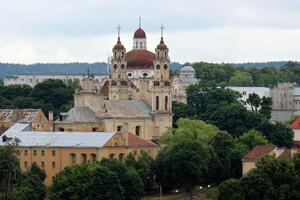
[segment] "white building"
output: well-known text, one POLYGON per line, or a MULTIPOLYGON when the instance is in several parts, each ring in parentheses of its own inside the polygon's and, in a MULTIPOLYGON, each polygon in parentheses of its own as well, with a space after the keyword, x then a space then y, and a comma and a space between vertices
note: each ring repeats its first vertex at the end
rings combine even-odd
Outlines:
MULTIPOLYGON (((44 74, 46 75, 38 74, 18 74, 20 75, 5 76, 4 79, 4 84, 5 86, 18 84, 19 85, 28 85, 32 87, 41 82, 51 79, 57 79, 61 80, 65 82, 68 80, 73 80, 77 79, 80 80, 80 81, 84 79, 85 75, 83 74, 64 74, 50 75, 44 74)), ((109 75, 107 74, 97 74, 99 75, 94 75, 95 79, 95 81, 99 82, 100 84, 105 82, 105 81, 109 79, 109 75)), ((82 86, 82 82, 81 81, 81 86, 82 86)))
POLYGON ((186 90, 190 85, 196 84, 201 80, 198 80, 195 76, 195 70, 192 66, 188 65, 186 65, 181 68, 179 76, 175 76, 172 81, 173 89, 173 100, 179 102, 186 103, 187 99, 186 90))
POLYGON ((247 98, 248 100, 249 94, 255 93, 261 98, 265 96, 266 97, 270 97, 270 88, 264 87, 225 87, 227 88, 238 92, 243 96, 240 99, 244 104, 247 108, 247 109, 251 110, 251 106, 250 105, 246 103, 247 98))

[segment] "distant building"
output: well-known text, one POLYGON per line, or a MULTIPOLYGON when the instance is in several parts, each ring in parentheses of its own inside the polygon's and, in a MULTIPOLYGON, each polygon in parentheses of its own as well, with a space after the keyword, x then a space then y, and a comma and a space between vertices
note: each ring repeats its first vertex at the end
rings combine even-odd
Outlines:
MULTIPOLYGON (((32 74, 18 74, 20 75, 5 76, 4 79, 4 84, 5 86, 18 84, 19 85, 28 85, 32 87, 33 87, 37 84, 50 79, 61 80, 66 83, 69 80, 74 80, 76 79, 80 80, 80 81, 84 79, 85 75, 81 74, 58 74, 54 75, 32 74)), ((97 74, 99 75, 94 75, 95 79, 95 81, 99 83, 104 83, 107 79, 108 81, 109 75, 107 74, 97 74)))
POLYGON ((135 157, 139 156, 142 152, 147 152, 153 159, 157 154, 158 150, 157 145, 151 142, 144 140, 137 136, 128 132, 75 132, 71 133, 63 132, 46 132, 30 131, 31 128, 29 124, 22 124, 18 123, 9 129, 1 136, 0 145, 4 145, 12 142, 15 137, 20 141, 16 149, 19 156, 20 166, 22 171, 26 172, 31 166, 34 163, 45 170, 47 176, 45 182, 47 186, 51 185, 54 176, 68 166, 101 160, 103 158, 114 158, 123 161, 127 156, 131 152, 135 157))
POLYGON ((262 157, 267 155, 271 156, 275 156, 275 158, 277 158, 281 156, 290 157, 292 157, 295 153, 299 153, 299 149, 292 149, 280 148, 276 147, 273 145, 258 145, 244 156, 242 160, 242 171, 243 175, 247 174, 250 170, 256 168, 256 162, 262 158, 262 157))
POLYGON ((187 103, 187 98, 186 89, 191 85, 197 84, 200 80, 196 78, 196 75, 195 70, 192 66, 188 65, 185 65, 181 68, 179 76, 175 76, 172 80, 173 90, 173 100, 178 102, 187 103))
POLYGON ((231 87, 225 87, 238 92, 243 96, 240 99, 245 106, 246 106, 248 110, 251 110, 251 106, 248 104, 246 102, 249 96, 249 94, 255 93, 256 94, 261 98, 264 97, 270 97, 270 88, 264 87, 235 87, 229 86, 231 87))
MULTIPOLYGON (((0 109, 0 128, 5 129, 12 127, 15 123, 27 123, 31 124, 32 129, 35 130, 44 131, 48 131, 49 129, 49 122, 48 120, 44 114, 41 109, 0 109)), ((51 112, 53 116, 53 114, 51 111, 50 114, 51 112)))
POLYGON ((272 88, 270 92, 270 96, 271 96, 273 101, 272 112, 272 120, 275 121, 283 121, 283 122, 291 120, 295 116, 300 115, 300 87, 294 84, 290 83, 278 83, 277 87, 272 88))
POLYGON ((294 141, 295 147, 296 145, 299 149, 300 147, 300 116, 296 116, 292 122, 287 126, 292 129, 294 133, 294 141))

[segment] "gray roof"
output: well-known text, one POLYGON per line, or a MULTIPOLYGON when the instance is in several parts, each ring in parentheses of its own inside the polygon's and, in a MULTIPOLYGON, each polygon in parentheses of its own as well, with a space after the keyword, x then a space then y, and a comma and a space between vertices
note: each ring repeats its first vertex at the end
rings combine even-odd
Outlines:
POLYGON ((64 122, 71 123, 75 122, 96 123, 100 122, 100 120, 96 115, 89 107, 85 106, 81 106, 77 107, 74 107, 70 109, 67 113, 61 113, 67 116, 66 117, 63 121, 58 121, 57 119, 57 122, 64 122))
MULTIPOLYGON (((112 138, 115 133, 111 132, 74 132, 70 133, 66 132, 48 132, 30 131, 26 131, 29 125, 30 124, 25 125, 21 125, 17 123, 11 128, 2 135, 1 138, 5 135, 9 138, 18 138, 20 141, 19 146, 24 146, 55 147, 102 147, 112 138)), ((0 141, 0 145, 5 145, 7 142, 0 141)))
POLYGON ((300 87, 295 87, 294 90, 294 95, 299 96, 300 96, 300 87))
POLYGON ((107 110, 107 112, 103 113, 99 113, 99 117, 106 118, 149 118, 151 117, 150 113, 151 109, 144 101, 140 100, 118 100, 112 101, 110 100, 105 102, 105 106, 107 110))
POLYGON ((191 66, 185 66, 183 67, 182 67, 180 71, 183 72, 187 71, 188 72, 195 72, 195 69, 191 66))

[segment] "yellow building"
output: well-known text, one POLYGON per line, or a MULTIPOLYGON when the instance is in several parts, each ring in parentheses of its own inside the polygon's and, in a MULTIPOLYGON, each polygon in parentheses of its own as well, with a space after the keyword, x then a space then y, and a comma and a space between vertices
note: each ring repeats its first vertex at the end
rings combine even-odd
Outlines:
POLYGON ((82 128, 86 131, 90 131, 94 130, 96 123, 103 126, 103 130, 114 132, 122 130, 124 126, 128 126, 128 131, 146 140, 157 140, 162 133, 172 126, 172 86, 169 73, 170 60, 168 47, 164 42, 163 36, 153 52, 147 50, 147 40, 145 31, 140 27, 134 32, 133 43, 133 49, 128 52, 122 43, 119 35, 117 41, 112 50, 111 67, 111 78, 100 87, 91 74, 82 81, 83 85, 82 90, 77 91, 74 95, 74 107, 67 113, 62 113, 59 118, 54 123, 55 130, 66 131, 75 131, 85 122, 82 128), (74 118, 74 116, 83 116, 88 114, 88 116, 79 120, 69 120, 74 118), (97 122, 97 116, 100 122, 97 122), (88 118, 92 119, 87 121, 88 118))
POLYGON ((114 158, 123 161, 131 151, 135 157, 139 156, 144 151, 148 152, 153 158, 157 155, 158 151, 157 145, 151 142, 144 140, 137 136, 128 132, 74 132, 70 133, 66 132, 42 132, 30 131, 30 125, 17 123, 3 134, 0 145, 4 145, 10 142, 15 138, 19 139, 19 143, 16 149, 18 152, 21 170, 25 171, 29 169, 34 162, 40 167, 45 170, 47 177, 45 181, 45 185, 51 185, 54 176, 68 166, 78 164, 100 160, 103 158, 114 158))

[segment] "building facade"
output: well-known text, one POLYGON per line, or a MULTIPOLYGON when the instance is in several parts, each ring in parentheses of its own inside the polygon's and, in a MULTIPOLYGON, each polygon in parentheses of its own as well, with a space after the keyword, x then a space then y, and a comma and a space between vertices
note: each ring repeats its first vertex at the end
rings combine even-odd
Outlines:
MULTIPOLYGON (((92 76, 87 77, 82 80, 83 85, 82 90, 76 92, 74 96, 74 109, 79 112, 84 112, 78 108, 86 107, 92 111, 105 131, 120 131, 125 127, 130 132, 144 139, 151 140, 155 140, 172 125, 172 85, 169 74, 169 68, 170 60, 168 47, 164 44, 163 34, 154 54, 146 49, 146 33, 140 27, 135 31, 133 40, 134 46, 133 50, 126 52, 126 49, 121 42, 119 35, 117 41, 112 50, 111 69, 111 78, 104 83, 98 91, 97 84, 92 76), (134 76, 141 71, 148 74, 134 76)), ((69 126, 73 123, 65 117, 63 112, 59 119, 54 124, 56 130, 66 130, 66 123, 69 126)), ((94 127, 85 127, 90 130, 94 127)), ((80 123, 81 119, 75 122, 80 123)), ((95 117, 91 117, 95 122, 95 117)), ((89 112, 89 116, 93 115, 89 112)))
MULTIPOLYGON (((32 87, 33 87, 37 84, 45 81, 50 79, 59 80, 63 80, 61 81, 66 82, 69 80, 83 80, 86 76, 82 74, 58 74, 54 75, 32 74, 18 74, 20 75, 5 76, 4 79, 4 84, 5 86, 18 84, 19 85, 28 85, 32 87)), ((94 75, 95 79, 94 80, 99 83, 103 83, 109 78, 109 74, 97 74, 99 75, 94 75)), ((82 82, 80 82, 81 84, 82 86, 82 82)))
POLYGON ((23 124, 17 123, 5 132, 1 137, 0 145, 5 145, 12 142, 15 137, 19 140, 18 146, 16 148, 20 163, 21 170, 25 172, 34 164, 35 164, 45 170, 47 176, 45 182, 47 186, 51 185, 54 176, 68 166, 101 160, 103 158, 120 159, 122 162, 130 152, 137 158, 142 152, 147 152, 153 159, 157 154, 158 150, 157 145, 151 142, 144 140, 137 136, 128 132, 75 132, 71 133, 63 132, 46 132, 30 131, 30 124, 23 124))
POLYGON ((196 78, 196 75, 195 70, 191 65, 187 64, 182 67, 180 71, 179 76, 174 76, 173 80, 172 78, 173 94, 173 100, 179 102, 183 103, 187 103, 187 98, 186 89, 191 85, 197 84, 200 80, 196 78))

